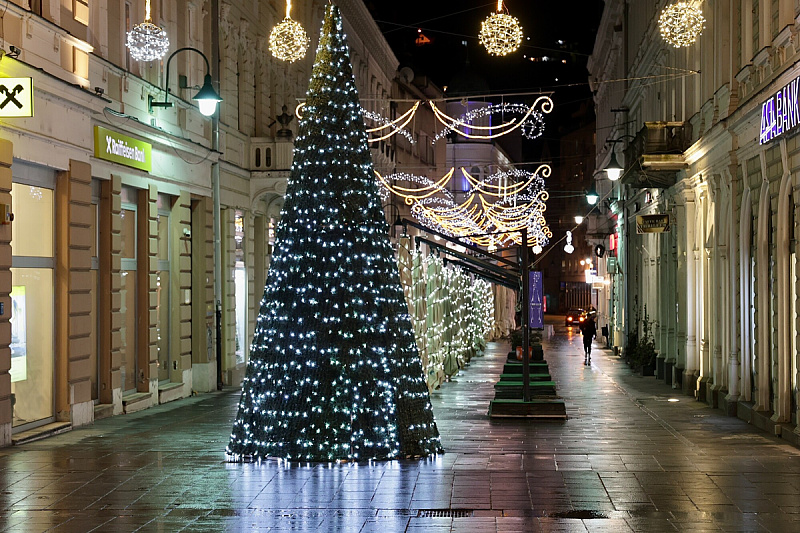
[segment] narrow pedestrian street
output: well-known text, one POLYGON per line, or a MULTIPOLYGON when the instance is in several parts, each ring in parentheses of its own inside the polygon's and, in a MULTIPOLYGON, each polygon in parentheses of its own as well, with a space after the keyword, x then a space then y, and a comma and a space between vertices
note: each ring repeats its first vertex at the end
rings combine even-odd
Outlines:
POLYGON ((134 414, 109 418, 64 434, 0 451, 0 530, 25 532, 158 531, 216 532, 221 531, 429 532, 596 531, 746 531, 783 532, 800 531, 800 450, 749 425, 680 394, 654 378, 637 376, 612 352, 595 347, 591 366, 584 366, 581 341, 577 329, 567 329, 555 321, 556 336, 544 343, 545 356, 561 397, 565 399, 569 418, 565 423, 488 419, 486 412, 509 347, 492 343, 488 352, 433 394, 433 405, 446 453, 435 458, 368 464, 230 464, 224 455, 239 396, 238 391, 199 395, 134 414))

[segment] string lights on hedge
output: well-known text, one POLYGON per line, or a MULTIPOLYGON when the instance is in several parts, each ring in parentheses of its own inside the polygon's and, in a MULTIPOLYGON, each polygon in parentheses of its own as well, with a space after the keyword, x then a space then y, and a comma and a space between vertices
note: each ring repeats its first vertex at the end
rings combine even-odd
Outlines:
POLYGON ((126 46, 129 50, 132 57, 136 60, 144 62, 158 60, 162 59, 168 50, 169 46, 169 41, 166 31, 162 28, 154 24, 151 19, 151 9, 150 0, 146 0, 145 7, 145 21, 134 25, 130 32, 127 33, 126 46))
POLYGON ((292 4, 291 0, 287 0, 286 5, 286 17, 278 24, 274 27, 269 36, 269 49, 273 56, 280 60, 291 63, 305 57, 307 51, 310 43, 310 39, 301 24, 291 18, 291 12, 292 4))
POLYGON ((670 44, 677 48, 686 47, 692 45, 702 33, 705 28, 705 20, 700 9, 693 7, 689 2, 681 1, 667 6, 662 12, 659 18, 659 26, 662 37, 670 44))
POLYGON ((489 54, 495 56, 505 56, 516 51, 522 43, 523 33, 520 25, 518 19, 508 14, 503 5, 503 0, 498 0, 497 11, 493 13, 482 22, 479 34, 479 41, 486 49, 489 54))

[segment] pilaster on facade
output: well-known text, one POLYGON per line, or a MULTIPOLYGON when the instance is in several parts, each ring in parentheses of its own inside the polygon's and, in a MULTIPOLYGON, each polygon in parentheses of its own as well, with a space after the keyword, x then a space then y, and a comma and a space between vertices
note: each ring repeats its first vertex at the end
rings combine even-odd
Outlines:
MULTIPOLYGON (((11 350, 10 346, 11 334, 10 312, 0 315, 0 446, 6 446, 11 444, 12 434, 12 401, 10 368, 11 364, 11 350)), ((0 225, 0 303, 7 309, 12 310, 10 292, 12 288, 11 273, 12 260, 11 237, 11 228, 9 224, 0 225)), ((0 139, 0 203, 10 205, 11 201, 13 149, 13 144, 7 140, 0 139)))
POLYGON ((69 171, 62 173, 57 182, 56 197, 56 211, 62 218, 56 223, 57 233, 56 241, 58 270, 64 274, 56 277, 56 304, 59 316, 66 320, 56 321, 57 333, 57 343, 56 366, 58 374, 68 378, 57 383, 56 394, 56 420, 69 421, 75 426, 88 424, 94 421, 94 411, 91 393, 91 382, 92 322, 90 317, 92 309, 91 248, 94 237, 91 204, 91 167, 84 162, 71 161, 69 171))

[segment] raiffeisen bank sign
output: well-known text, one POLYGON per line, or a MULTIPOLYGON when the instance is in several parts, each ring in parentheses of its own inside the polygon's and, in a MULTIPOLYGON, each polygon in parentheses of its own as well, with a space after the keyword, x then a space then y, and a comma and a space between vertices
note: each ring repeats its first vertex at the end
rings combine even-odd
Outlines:
POLYGON ((800 107, 798 103, 800 84, 800 76, 789 83, 762 104, 760 138, 760 144, 764 144, 779 136, 792 130, 800 125, 800 107))
POLYGON ((99 126, 95 126, 95 157, 149 172, 151 171, 151 148, 150 144, 99 126))

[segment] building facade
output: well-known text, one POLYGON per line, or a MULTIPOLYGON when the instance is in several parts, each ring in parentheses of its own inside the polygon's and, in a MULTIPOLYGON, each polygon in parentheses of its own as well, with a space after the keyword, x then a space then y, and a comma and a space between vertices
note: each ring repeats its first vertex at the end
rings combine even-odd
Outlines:
MULTIPOLYGON (((277 0, 237 3, 213 0, 152 0, 150 16, 169 36, 170 48, 163 60, 144 63, 132 59, 125 45, 126 32, 145 19, 145 0, 72 3, 20 0, 9 2, 5 13, 0 76, 6 96, 21 98, 15 80, 32 79, 33 116, 0 118, 0 205, 3 211, 0 235, 0 445, 90 423, 97 418, 132 412, 227 384, 237 386, 243 376, 271 251, 272 231, 279 217, 292 157, 292 139, 297 129, 296 108, 306 92, 325 4, 321 1, 294 2, 292 17, 303 25, 312 41, 305 59, 289 64, 273 58, 268 49, 268 32, 285 17, 285 3, 277 0), (208 73, 223 100, 215 118, 203 117, 191 98, 208 73), (171 108, 151 103, 169 101, 171 108)), ((358 89, 378 111, 392 94, 398 63, 361 0, 339 2, 346 21, 358 89)), ((377 165, 391 166, 396 153, 383 147, 373 147, 377 165)))
POLYGON ((629 334, 642 332, 645 306, 658 354, 658 377, 689 394, 797 443, 798 376, 797 257, 796 229, 800 199, 800 142, 797 116, 800 3, 793 0, 728 0, 702 3, 706 29, 693 45, 674 49, 659 34, 659 15, 669 2, 649 3, 614 0, 607 2, 589 67, 597 114, 597 184, 608 237, 618 242, 616 257, 606 263, 610 285, 601 310, 614 331, 614 344, 624 351, 629 334), (621 180, 611 183, 602 172, 614 152, 625 168, 621 180))

